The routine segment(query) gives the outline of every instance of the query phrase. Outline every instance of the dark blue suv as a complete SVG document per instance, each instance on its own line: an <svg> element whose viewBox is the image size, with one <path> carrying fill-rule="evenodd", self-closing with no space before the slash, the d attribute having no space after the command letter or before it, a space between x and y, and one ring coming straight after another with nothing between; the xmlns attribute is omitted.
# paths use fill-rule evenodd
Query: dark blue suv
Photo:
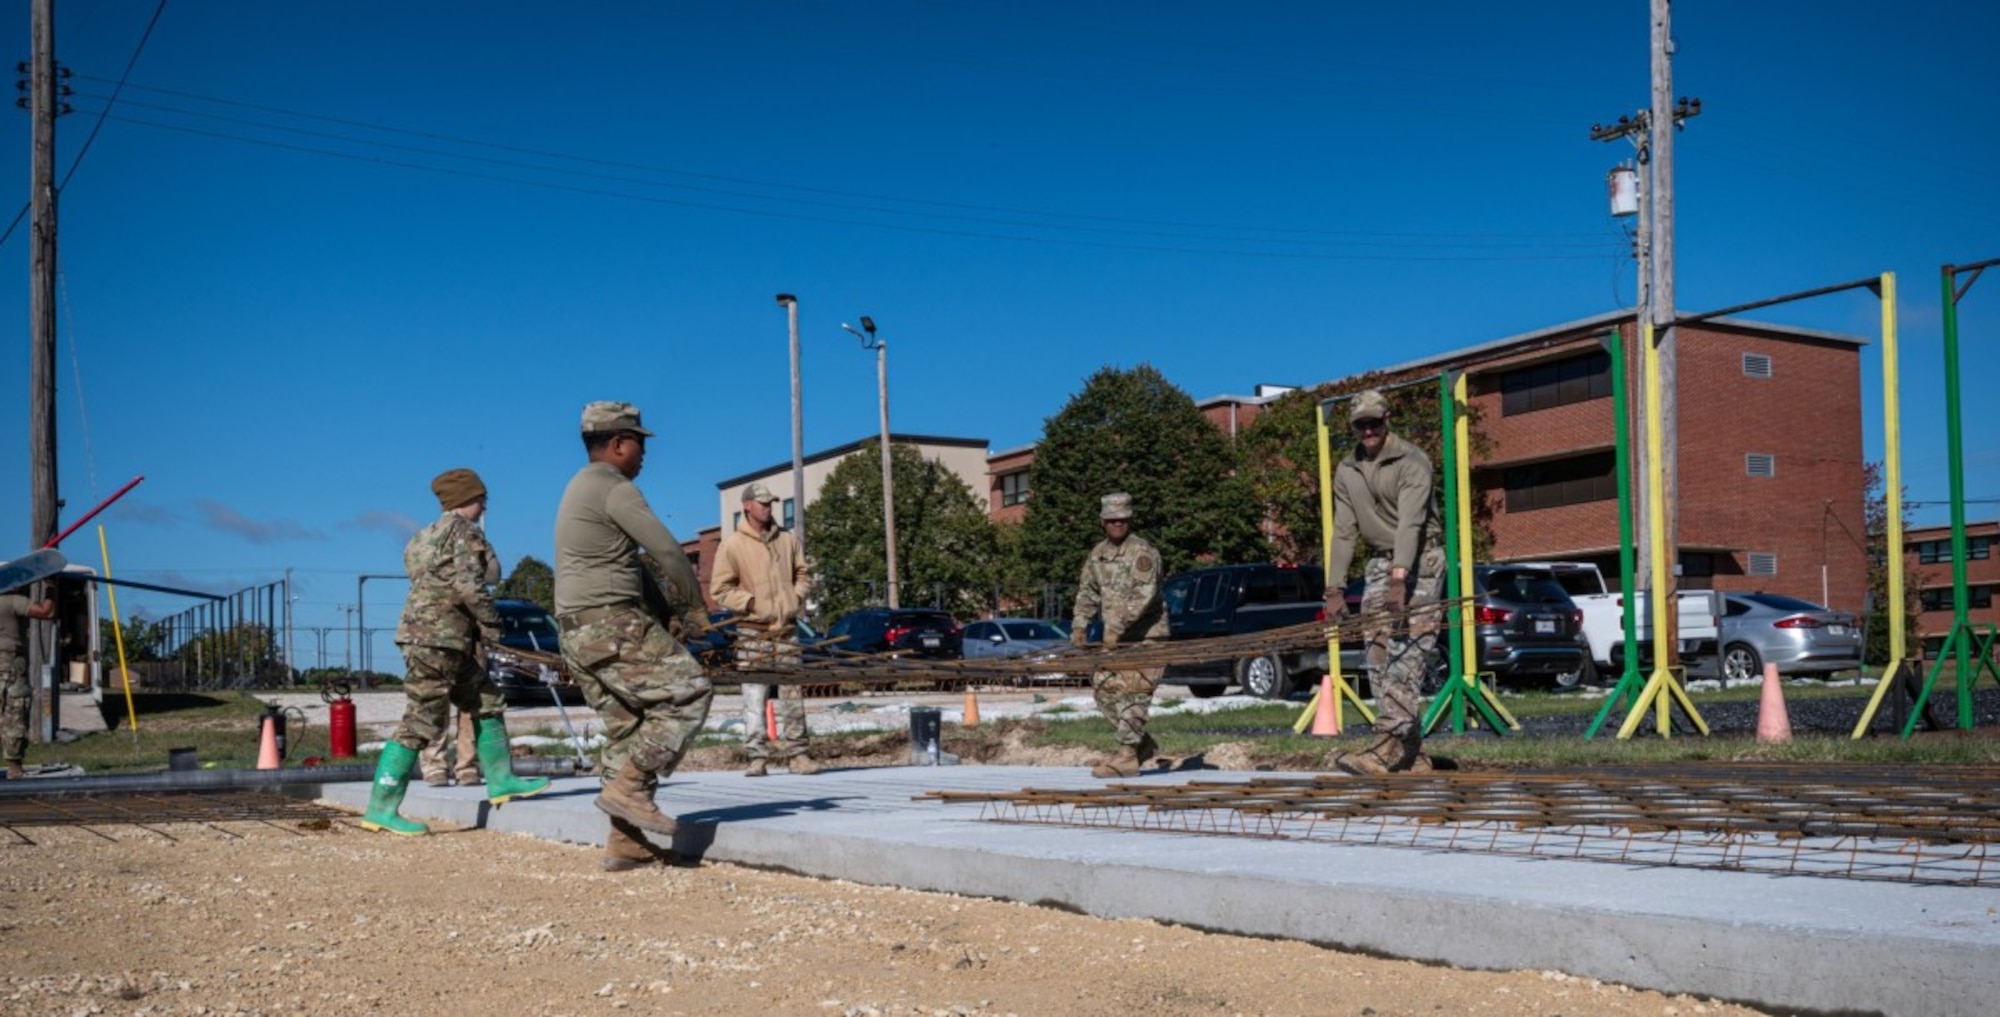
<svg viewBox="0 0 2000 1017"><path fill-rule="evenodd" d="M915 657L947 659L961 659L963 655L962 629L949 613L935 608L865 608L845 615L831 625L826 634L826 641L840 640L834 644L840 653L881 653L893 651Z"/></svg>

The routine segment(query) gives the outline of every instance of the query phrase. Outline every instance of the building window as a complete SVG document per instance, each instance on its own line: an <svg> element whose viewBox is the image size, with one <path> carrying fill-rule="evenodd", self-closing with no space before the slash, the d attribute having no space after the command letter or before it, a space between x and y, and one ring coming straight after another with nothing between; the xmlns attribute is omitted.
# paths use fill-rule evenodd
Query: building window
<svg viewBox="0 0 2000 1017"><path fill-rule="evenodd" d="M795 524L796 514L795 499L787 498L782 501L782 527L787 530L792 529Z"/></svg>
<svg viewBox="0 0 2000 1017"><path fill-rule="evenodd" d="M1917 542L1915 546L1921 564L1949 564L1953 560L1950 538ZM1987 560L1991 555L1992 537L1985 535L1967 537L1967 560Z"/></svg>
<svg viewBox="0 0 2000 1017"><path fill-rule="evenodd" d="M1778 557L1776 553L1768 552L1748 552L1747 557L1747 563L1746 574L1754 576L1776 576L1778 572Z"/></svg>
<svg viewBox="0 0 2000 1017"><path fill-rule="evenodd" d="M1763 379L1768 379L1772 377L1772 360L1769 355L1754 353L1743 353L1742 358L1742 366L1743 374L1747 377Z"/></svg>
<svg viewBox="0 0 2000 1017"><path fill-rule="evenodd" d="M732 531L740 527L742 521L743 515L740 510L732 514L732 523L731 525Z"/></svg>
<svg viewBox="0 0 2000 1017"><path fill-rule="evenodd" d="M1616 462L1614 452L1602 452L1507 469L1504 478L1507 512L1520 512L1617 498Z"/></svg>
<svg viewBox="0 0 2000 1017"><path fill-rule="evenodd" d="M1746 453L1745 458L1746 475L1753 477L1767 478L1775 476L1775 459L1774 455L1762 453Z"/></svg>
<svg viewBox="0 0 2000 1017"><path fill-rule="evenodd" d="M1611 396L1610 358L1608 353L1600 351L1581 356L1527 367L1503 373L1499 378L1504 416L1511 416Z"/></svg>
<svg viewBox="0 0 2000 1017"><path fill-rule="evenodd" d="M1000 477L1001 503L1003 507L1018 505L1026 502L1030 494L1030 475L1028 471L1019 471L1005 474Z"/></svg>
<svg viewBox="0 0 2000 1017"><path fill-rule="evenodd" d="M1920 593L1921 610L1927 612L1954 610L1953 591L1951 587L1924 588ZM1976 584L1968 586L1968 609L1983 609L1992 607L1994 588L1993 584Z"/></svg>

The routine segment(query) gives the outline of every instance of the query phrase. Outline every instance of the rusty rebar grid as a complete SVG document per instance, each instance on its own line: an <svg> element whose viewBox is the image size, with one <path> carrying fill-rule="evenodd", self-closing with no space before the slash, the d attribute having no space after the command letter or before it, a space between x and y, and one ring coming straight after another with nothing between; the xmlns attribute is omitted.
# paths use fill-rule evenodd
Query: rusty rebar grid
<svg viewBox="0 0 2000 1017"><path fill-rule="evenodd" d="M1619 863L1952 885L2000 886L2000 767L1750 765L1719 767L1623 769L1617 772L1445 773L1375 779L1338 777L1197 781L1179 785L1113 784L1093 789L1027 789L1010 793L930 792L923 799L981 805L981 820L1291 840Z"/></svg>
<svg viewBox="0 0 2000 1017"><path fill-rule="evenodd" d="M161 827L179 824L211 825L257 821L293 829L351 818L351 813L308 799L261 791L205 791L28 797L0 800L0 826L19 844L34 843L26 830L51 827L103 828L135 825L162 834Z"/></svg>

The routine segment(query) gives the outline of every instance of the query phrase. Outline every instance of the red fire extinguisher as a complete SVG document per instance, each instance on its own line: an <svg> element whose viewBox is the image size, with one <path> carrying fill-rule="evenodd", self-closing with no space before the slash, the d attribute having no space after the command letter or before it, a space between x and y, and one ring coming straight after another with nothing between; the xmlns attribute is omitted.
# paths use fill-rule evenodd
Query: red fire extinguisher
<svg viewBox="0 0 2000 1017"><path fill-rule="evenodd" d="M356 707L350 696L351 687L346 681L331 681L323 685L322 698L329 706L329 728L330 754L334 759L357 757L356 724Z"/></svg>

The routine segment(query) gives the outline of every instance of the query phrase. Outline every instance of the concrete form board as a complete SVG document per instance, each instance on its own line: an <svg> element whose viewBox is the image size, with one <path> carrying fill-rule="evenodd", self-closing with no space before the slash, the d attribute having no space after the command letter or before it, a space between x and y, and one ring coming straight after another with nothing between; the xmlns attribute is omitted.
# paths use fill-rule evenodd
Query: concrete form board
<svg viewBox="0 0 2000 1017"><path fill-rule="evenodd" d="M1107 918L1146 918L1227 933L1284 938L1465 968L1552 970L1652 989L1736 1000L1777 1011L1971 1017L1992 1012L1986 972L2000 956L2000 890L1732 872L1237 837L982 822L978 806L910 800L928 790L1004 791L1096 785L1081 769L968 767L831 770L817 777L749 780L734 772L678 774L661 788L660 802L683 821L677 848L706 858L845 880L1044 904ZM408 816L589 845L601 845L606 823L594 806L595 779L562 780L553 795L489 810L477 789L412 787L404 812ZM359 810L365 803L367 784L325 786L324 798ZM1207 770L1204 781L1233 777Z"/></svg>

